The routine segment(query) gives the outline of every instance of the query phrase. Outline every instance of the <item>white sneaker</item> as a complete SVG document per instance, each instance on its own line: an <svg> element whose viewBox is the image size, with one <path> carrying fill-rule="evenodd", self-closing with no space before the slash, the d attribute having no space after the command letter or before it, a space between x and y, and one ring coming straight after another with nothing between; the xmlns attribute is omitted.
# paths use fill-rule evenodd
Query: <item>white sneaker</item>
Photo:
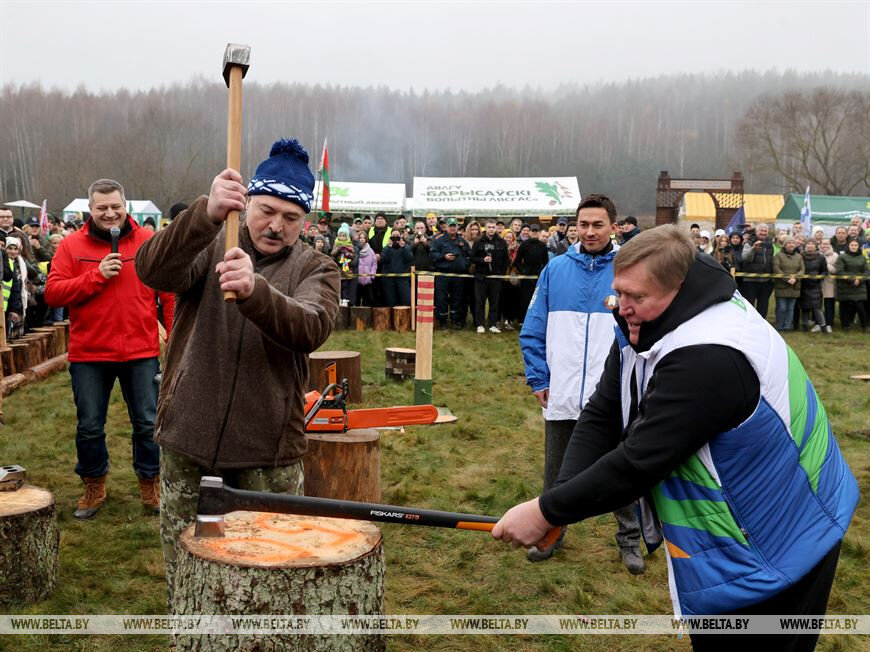
<svg viewBox="0 0 870 652"><path fill-rule="evenodd" d="M810 330L811 334L812 333L820 332L822 329L820 325L819 324L815 324Z"/></svg>
<svg viewBox="0 0 870 652"><path fill-rule="evenodd" d="M484 326L478 326L476 330L477 334L481 334L485 333L485 329Z"/></svg>
<svg viewBox="0 0 870 652"><path fill-rule="evenodd" d="M826 325L824 328L824 332L827 333L832 333L832 328L830 325Z"/></svg>
<svg viewBox="0 0 870 652"><path fill-rule="evenodd" d="M491 326L489 329L490 332L494 334L499 334L502 332L501 331L498 327L494 326Z"/></svg>

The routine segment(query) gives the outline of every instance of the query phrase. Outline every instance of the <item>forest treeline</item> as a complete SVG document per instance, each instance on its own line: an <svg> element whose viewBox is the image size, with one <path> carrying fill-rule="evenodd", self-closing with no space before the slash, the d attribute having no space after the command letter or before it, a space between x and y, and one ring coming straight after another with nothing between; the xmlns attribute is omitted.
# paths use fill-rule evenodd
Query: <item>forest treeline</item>
<svg viewBox="0 0 870 652"><path fill-rule="evenodd" d="M246 83L244 90L243 175L247 178L277 137L298 137L309 151L315 168L325 136L329 139L331 179L342 181L404 182L410 197L413 176L578 176L583 195L594 191L609 194L623 213L653 213L657 173L667 168L672 176L729 177L734 169L744 172L747 192L790 192L809 182L817 193L841 186L820 187L832 168L848 157L850 168L842 187L852 194L870 193L870 174L861 179L861 164L870 160L870 111L866 111L870 78L864 75L744 72L709 75L681 75L583 87L565 86L553 92L498 87L473 93L399 91L382 87L349 87ZM221 80L197 80L147 91L92 92L82 87L73 92L46 89L37 84L5 87L0 92L0 201L24 198L39 203L47 197L51 211L60 211L72 198L84 196L89 183L100 176L121 180L130 199L150 199L166 212L171 204L207 192L212 177L225 166L227 89ZM819 152L798 151L809 139ZM808 119L788 113L815 110ZM828 98L815 109L809 106L819 97Z"/></svg>

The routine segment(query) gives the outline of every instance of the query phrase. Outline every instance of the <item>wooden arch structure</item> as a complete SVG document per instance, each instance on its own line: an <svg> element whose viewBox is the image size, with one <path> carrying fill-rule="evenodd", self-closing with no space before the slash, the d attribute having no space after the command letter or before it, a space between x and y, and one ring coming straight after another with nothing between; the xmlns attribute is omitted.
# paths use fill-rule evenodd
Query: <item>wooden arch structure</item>
<svg viewBox="0 0 870 652"><path fill-rule="evenodd" d="M671 178L668 171L661 171L658 180L656 192L656 225L675 223L678 217L679 208L685 193L690 191L705 192L712 198L716 211L715 227L724 229L744 202L744 184L741 172L734 172L730 179L697 179Z"/></svg>

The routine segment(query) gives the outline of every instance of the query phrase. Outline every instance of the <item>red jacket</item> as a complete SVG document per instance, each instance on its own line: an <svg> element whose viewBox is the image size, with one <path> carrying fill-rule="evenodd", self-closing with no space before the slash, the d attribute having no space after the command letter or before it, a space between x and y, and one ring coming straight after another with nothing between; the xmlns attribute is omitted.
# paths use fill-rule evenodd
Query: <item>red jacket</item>
<svg viewBox="0 0 870 652"><path fill-rule="evenodd" d="M52 307L69 306L70 336L68 358L69 362L119 362L159 356L157 307L156 296L160 296L164 314L164 324L168 335L171 330L175 301L173 294L154 291L145 286L137 276L134 259L139 248L154 233L140 227L128 216L127 220L133 229L119 240L119 251L123 265L119 275L107 280L98 269L99 263L111 250L110 243L90 234L92 221L88 221L82 229L63 239L54 256L43 299Z"/></svg>

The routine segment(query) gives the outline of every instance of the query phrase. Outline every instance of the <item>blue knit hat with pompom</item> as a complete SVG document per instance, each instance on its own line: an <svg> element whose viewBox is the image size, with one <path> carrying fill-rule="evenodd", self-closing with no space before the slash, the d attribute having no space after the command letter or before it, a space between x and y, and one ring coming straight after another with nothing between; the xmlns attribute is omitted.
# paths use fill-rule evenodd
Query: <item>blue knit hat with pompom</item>
<svg viewBox="0 0 870 652"><path fill-rule="evenodd" d="M296 139L281 139L273 144L268 158L260 163L248 186L248 195L268 194L297 204L308 214L313 200L314 178L308 166L309 155Z"/></svg>

